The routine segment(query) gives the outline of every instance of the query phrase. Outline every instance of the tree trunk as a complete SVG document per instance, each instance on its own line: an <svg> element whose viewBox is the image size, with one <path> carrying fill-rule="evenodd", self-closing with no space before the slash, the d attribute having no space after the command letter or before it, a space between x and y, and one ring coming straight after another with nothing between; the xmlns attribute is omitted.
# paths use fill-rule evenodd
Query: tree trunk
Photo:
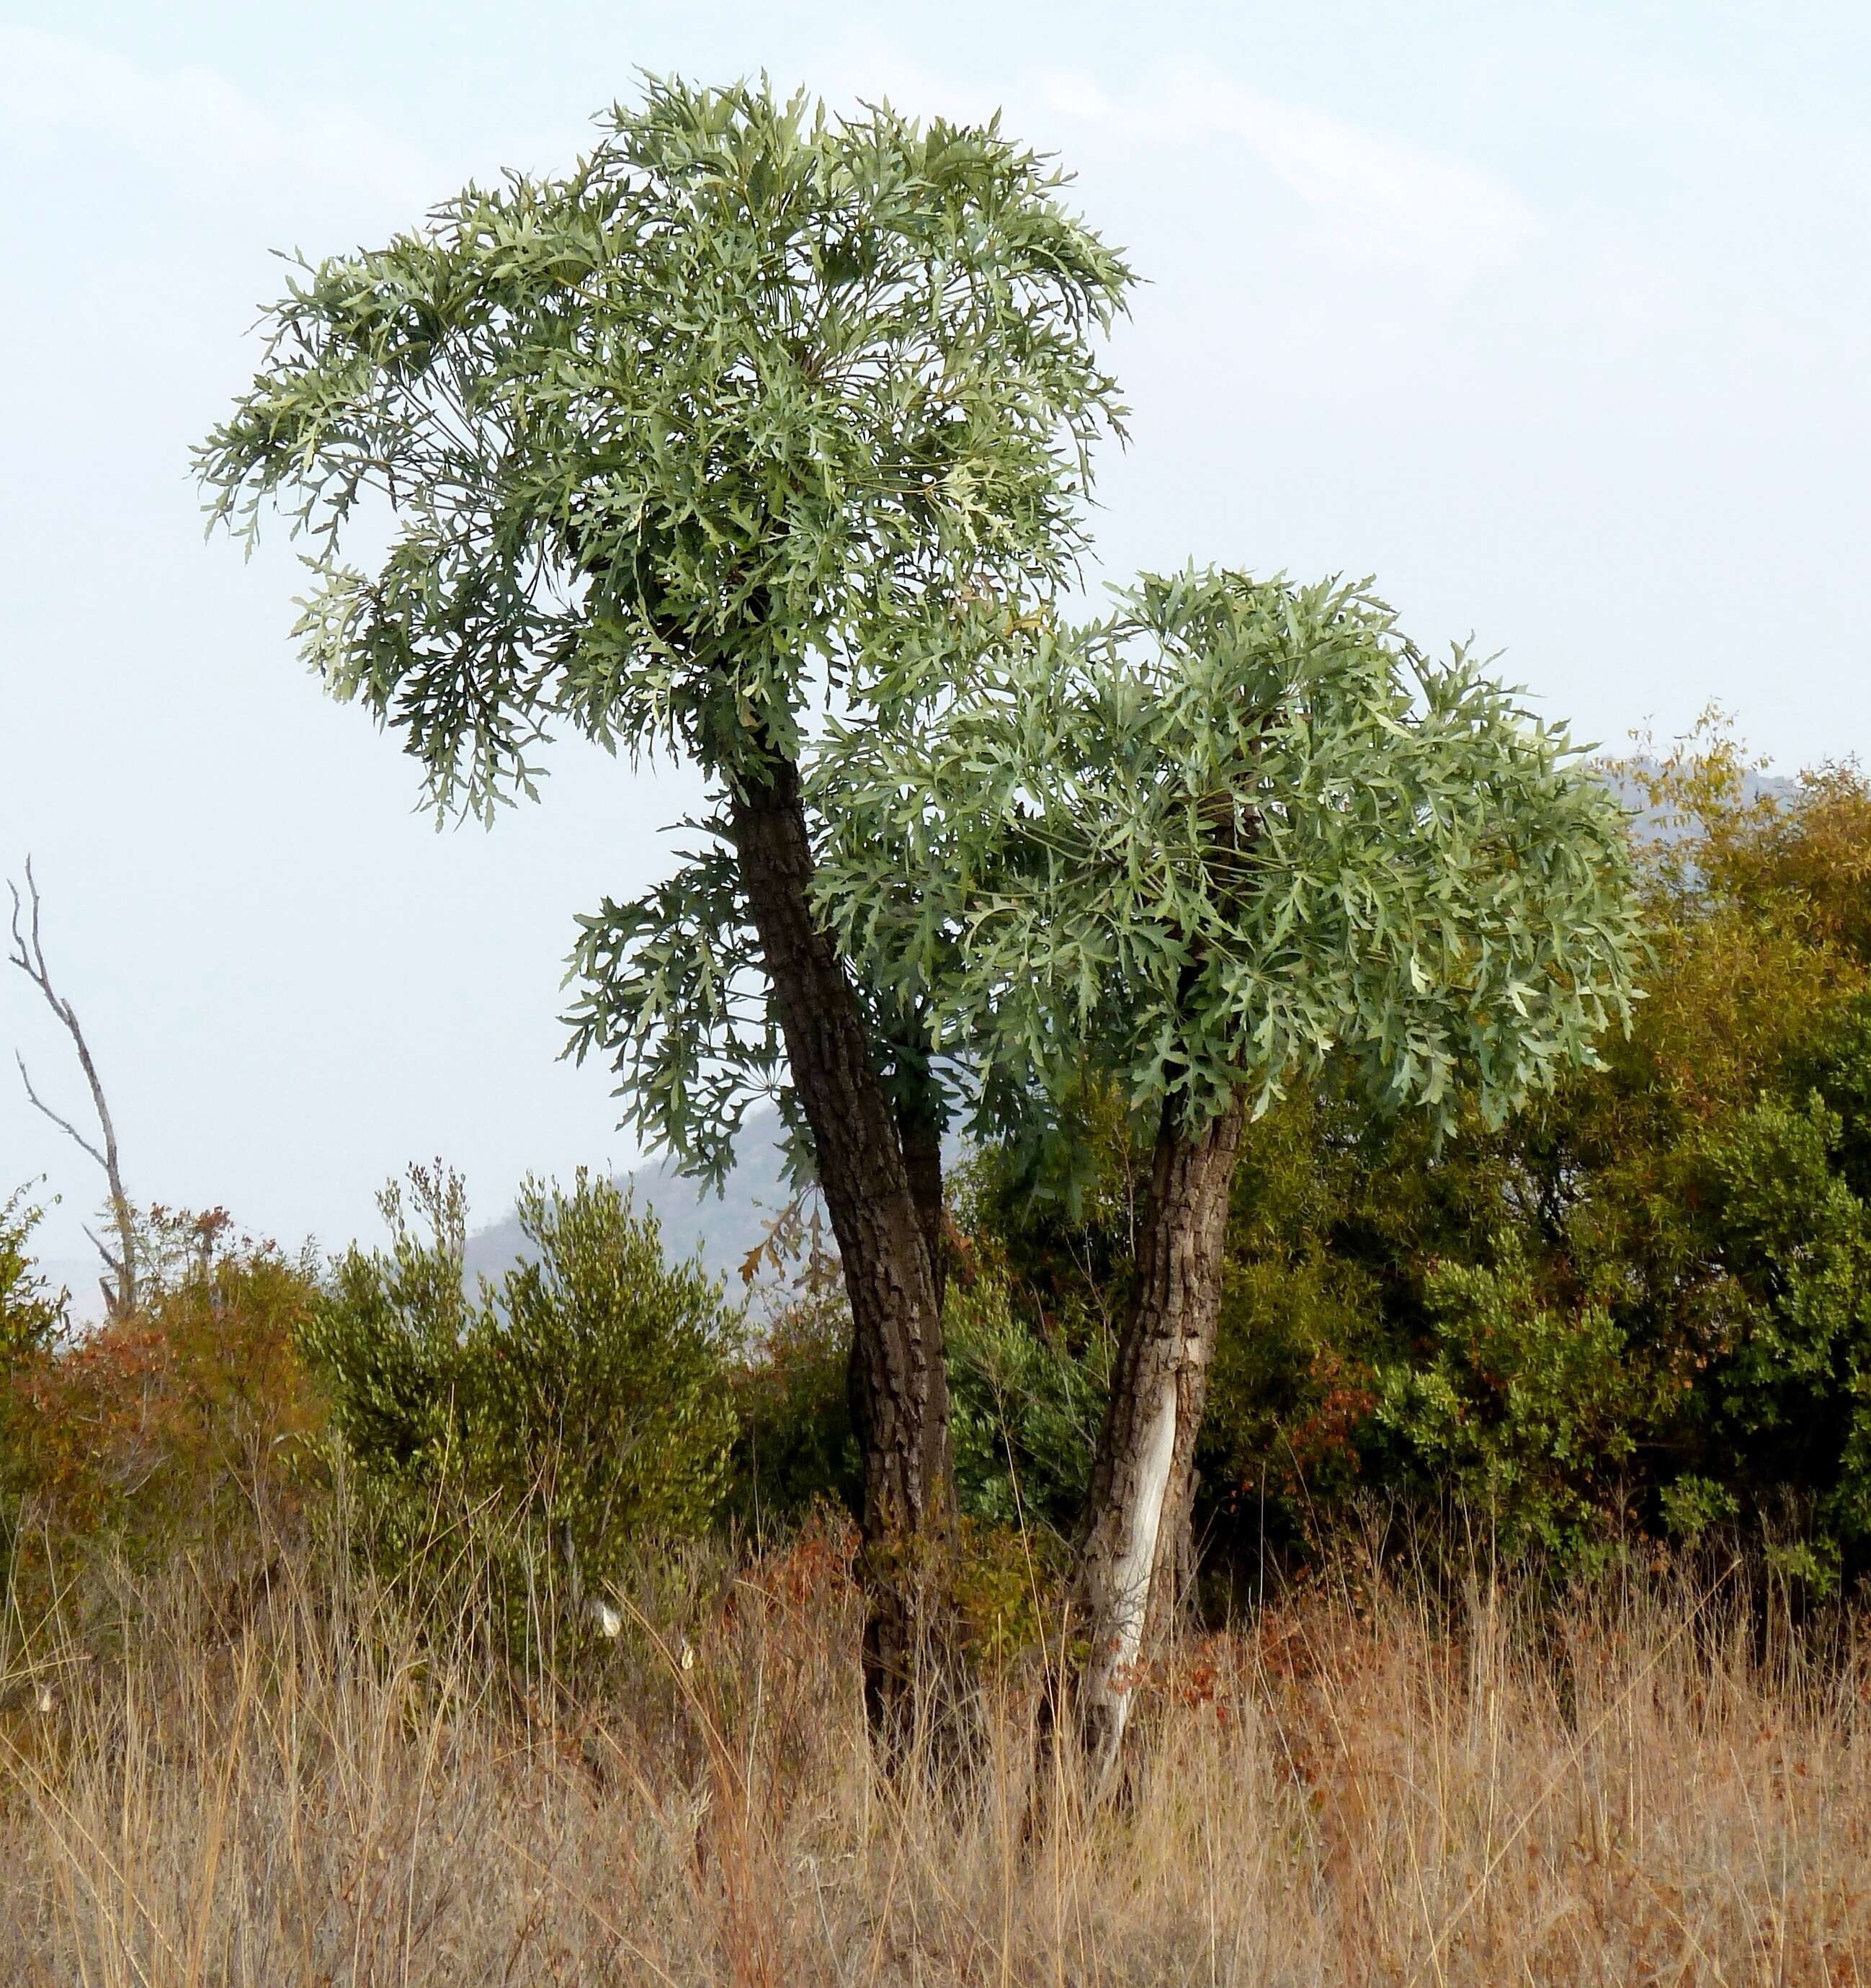
<svg viewBox="0 0 1871 1988"><path fill-rule="evenodd" d="M730 824L741 876L772 990L795 1087L813 1138L818 1175L839 1250L853 1323L850 1395L863 1459L863 1525L870 1598L865 1653L866 1698L875 1723L886 1723L905 1705L916 1652L927 1544L945 1540L952 1524L954 1497L943 1334L934 1270L898 1125L870 1056L864 1016L830 937L814 918L808 895L813 866L796 765L775 757L762 781L744 780L732 795Z"/></svg>
<svg viewBox="0 0 1871 1988"><path fill-rule="evenodd" d="M941 1128L932 1111L903 1107L897 1111L897 1124L911 1195L929 1259L937 1312L941 1314L945 1297L947 1261Z"/></svg>
<svg viewBox="0 0 1871 1988"><path fill-rule="evenodd" d="M1116 1759L1126 1726L1136 1668L1173 1619L1192 1503L1194 1445L1203 1411L1220 1303L1231 1185L1245 1108L1239 1097L1197 1134L1186 1131L1166 1104L1140 1229L1136 1293L1120 1344L1107 1413L1094 1462L1080 1547L1076 1589L1091 1647L1081 1699L1086 1738L1102 1772Z"/></svg>

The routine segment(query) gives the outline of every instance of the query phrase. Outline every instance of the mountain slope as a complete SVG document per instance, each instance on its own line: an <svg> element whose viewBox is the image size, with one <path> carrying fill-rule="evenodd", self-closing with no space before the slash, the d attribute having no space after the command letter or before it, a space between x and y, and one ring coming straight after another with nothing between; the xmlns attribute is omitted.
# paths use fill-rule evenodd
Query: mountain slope
<svg viewBox="0 0 1871 1988"><path fill-rule="evenodd" d="M720 1195L677 1175L667 1159L617 1177L619 1186L630 1194L637 1211L653 1212L660 1223L665 1255L675 1261L699 1255L708 1273L728 1280L731 1293L738 1294L740 1265L791 1198L785 1178L779 1124L776 1115L768 1112L749 1119L739 1158ZM510 1215L477 1231L468 1239L465 1259L471 1284L477 1273L496 1277L515 1262L534 1254L522 1233L516 1215Z"/></svg>

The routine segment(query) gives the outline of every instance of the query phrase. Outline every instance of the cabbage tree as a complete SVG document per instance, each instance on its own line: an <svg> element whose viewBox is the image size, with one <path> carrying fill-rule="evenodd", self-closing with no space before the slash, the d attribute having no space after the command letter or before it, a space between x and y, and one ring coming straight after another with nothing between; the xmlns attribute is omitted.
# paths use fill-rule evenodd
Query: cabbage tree
<svg viewBox="0 0 1871 1988"><path fill-rule="evenodd" d="M866 1534L874 1544L946 1523L951 1495L941 1324L930 1236L939 1231L941 1122L915 1010L872 1000L810 902L819 820L803 795L814 698L828 694L900 712L941 683L983 600L1047 594L1069 569L1089 445L1120 413L1094 350L1129 281L1121 261L1059 203L1060 174L991 126L918 125L883 107L846 120L762 87L653 82L567 175L469 187L383 248L299 265L252 388L201 453L216 516L250 533L266 504L284 504L311 546L312 585L297 627L305 656L333 694L363 702L421 763L436 806L480 812L535 789L542 742L569 731L638 762L657 749L687 758L709 784L698 847L656 889L583 921L575 1046L614 1061L627 1124L702 1177L720 1177L750 1100L777 1094L806 1138L840 1250L853 1320L853 1394L864 1450ZM873 1626L873 1683L901 1656L882 1617Z"/></svg>
<svg viewBox="0 0 1871 1988"><path fill-rule="evenodd" d="M1628 1016L1638 939L1619 807L1556 730L1534 720L1463 651L1433 664L1400 636L1392 614L1364 587L1196 571L1144 580L1094 627L1008 628L998 650L944 710L913 732L847 731L826 773L854 804L819 884L849 946L931 995L940 1023L974 1060L982 1129L1002 1132L1094 1065L1115 1078L1155 1142L1131 1309L1124 1326L1082 1531L1077 1584L1093 1651L1084 1693L1092 1738L1109 1757L1123 1736L1133 1670L1173 1604L1218 1307L1234 1161L1242 1124L1298 1075L1342 1060L1377 1104L1451 1121L1465 1098L1494 1121L1568 1067L1592 1061L1594 1038Z"/></svg>

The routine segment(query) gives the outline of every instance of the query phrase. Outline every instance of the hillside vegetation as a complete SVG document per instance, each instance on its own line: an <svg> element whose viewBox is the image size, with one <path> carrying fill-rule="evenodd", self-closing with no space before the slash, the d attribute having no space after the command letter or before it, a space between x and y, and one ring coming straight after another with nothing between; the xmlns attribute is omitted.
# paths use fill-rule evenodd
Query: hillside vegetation
<svg viewBox="0 0 1871 1988"><path fill-rule="evenodd" d="M587 1178L522 1199L529 1259L476 1290L458 1182L418 1172L387 1199L390 1245L323 1263L243 1241L225 1215L145 1215L138 1315L76 1331L33 1266L27 1200L0 1217L0 1419L7 1608L0 1638L0 1883L22 1982L1850 1980L1871 1957L1867 1662L1860 1601L1871 1517L1871 789L1849 768L1764 793L1718 730L1644 776L1684 832L1640 848L1651 962L1631 1033L1519 1117L1446 1134L1372 1114L1330 1079L1297 1087L1245 1130L1192 1543L1197 1570L1180 1636L1136 1682L1133 1753L1115 1793L1047 1736L1052 1679L1073 1662L1069 1555L1131 1264L1141 1148L1111 1093L1088 1084L1071 1148L977 1154L951 1199L947 1315L961 1532L942 1578L961 1625L960 1672L893 1751L866 1734L842 1293L824 1260L795 1255L787 1301L758 1329L611 1186Z"/></svg>

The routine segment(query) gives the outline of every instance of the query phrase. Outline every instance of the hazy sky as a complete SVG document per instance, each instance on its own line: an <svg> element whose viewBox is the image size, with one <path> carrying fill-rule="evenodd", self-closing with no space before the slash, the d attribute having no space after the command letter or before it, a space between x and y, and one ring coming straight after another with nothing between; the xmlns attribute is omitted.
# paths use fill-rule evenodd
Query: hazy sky
<svg viewBox="0 0 1871 1988"><path fill-rule="evenodd" d="M651 880L684 794L593 756L566 754L539 808L441 836L415 811L416 770L360 712L326 702L288 642L298 570L281 535L248 565L226 541L204 544L187 455L246 378L255 309L281 288L275 248L324 253L379 239L470 177L566 165L640 67L718 80L762 69L841 101L883 93L913 112L987 113L1078 170L1077 204L1150 279L1112 355L1135 411L1131 448L1103 458L1098 536L1109 575L1201 557L1267 570L1373 572L1421 641L1474 633L1554 714L1610 741L1646 721L1676 729L1714 697L1785 766L1859 751L1871 738L1871 681L1859 599L1871 513L1866 365L1871 301L1871 8L1847 4L1349 4L799 5L532 0L24 6L0 0L0 238L6 299L0 318L0 871L35 855L54 963L87 1024L114 1101L133 1194L186 1206L222 1202L262 1232L339 1241L370 1222L375 1185L412 1157L441 1154L465 1169L481 1213L498 1212L522 1170L631 1160L599 1070L559 1064L559 975L575 911ZM81 1158L0 1080L0 1188L42 1172L63 1195L48 1248L71 1258L96 1185ZM66 1047L17 975L0 981L0 1031L62 1104L81 1101Z"/></svg>

